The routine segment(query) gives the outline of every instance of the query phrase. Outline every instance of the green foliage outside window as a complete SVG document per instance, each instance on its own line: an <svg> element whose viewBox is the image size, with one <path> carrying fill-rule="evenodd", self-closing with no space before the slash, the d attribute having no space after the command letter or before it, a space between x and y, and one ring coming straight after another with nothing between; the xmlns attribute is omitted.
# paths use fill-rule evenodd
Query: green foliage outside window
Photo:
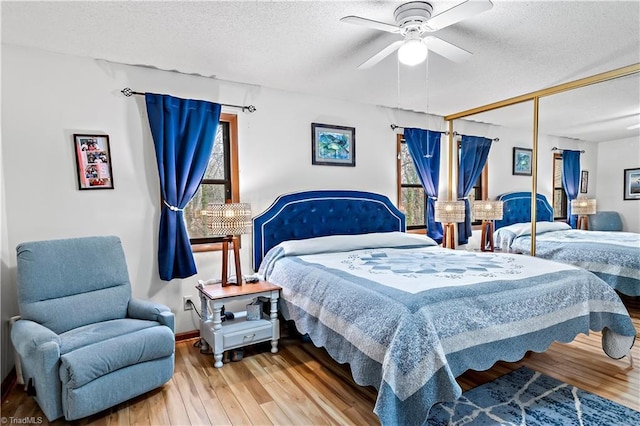
<svg viewBox="0 0 640 426"><path fill-rule="evenodd" d="M198 190L192 199L184 209L184 217L190 239L192 243L204 242L210 242L210 240L204 241L198 241L198 239L208 239L208 232L204 218L200 212L211 203L224 203L226 199L230 198L230 173L229 166L230 162L229 157L228 123L221 122L217 131L215 144L203 179Z"/></svg>
<svg viewBox="0 0 640 426"><path fill-rule="evenodd" d="M407 228L412 229L421 228L425 228L425 207L426 195L422 186L415 166L407 148L406 143L402 142L400 145L400 169L401 189L400 204L401 210L405 213Z"/></svg>

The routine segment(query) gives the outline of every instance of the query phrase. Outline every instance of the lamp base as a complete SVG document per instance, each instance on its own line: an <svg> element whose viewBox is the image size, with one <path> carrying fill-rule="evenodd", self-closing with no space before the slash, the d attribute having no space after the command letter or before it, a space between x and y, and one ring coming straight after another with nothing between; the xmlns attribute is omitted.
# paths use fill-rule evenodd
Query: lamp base
<svg viewBox="0 0 640 426"><path fill-rule="evenodd" d="M588 224L588 216L582 215L578 217L577 225L576 229L582 229L587 230L589 229Z"/></svg>
<svg viewBox="0 0 640 426"><path fill-rule="evenodd" d="M221 283L222 287L233 285L241 286L243 284L242 280L242 276L240 264L239 247L239 240L237 236L228 236L223 238L222 257L222 276ZM228 256L229 242L233 245L234 258L235 262L236 282L229 282L228 277Z"/></svg>
<svg viewBox="0 0 640 426"><path fill-rule="evenodd" d="M494 252L493 229L493 221L483 221L481 227L482 230L481 237L480 247L481 251L489 251Z"/></svg>
<svg viewBox="0 0 640 426"><path fill-rule="evenodd" d="M455 249L455 228L454 223L447 223L443 225L443 241L442 243L444 248Z"/></svg>

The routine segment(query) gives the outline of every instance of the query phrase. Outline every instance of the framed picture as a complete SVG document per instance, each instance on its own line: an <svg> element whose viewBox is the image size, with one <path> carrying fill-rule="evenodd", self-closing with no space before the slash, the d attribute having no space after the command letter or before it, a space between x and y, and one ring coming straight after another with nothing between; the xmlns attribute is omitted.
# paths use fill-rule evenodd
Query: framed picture
<svg viewBox="0 0 640 426"><path fill-rule="evenodd" d="M521 175L532 176L532 149L513 147L513 175Z"/></svg>
<svg viewBox="0 0 640 426"><path fill-rule="evenodd" d="M355 128L349 127L312 123L312 164L316 165L355 166Z"/></svg>
<svg viewBox="0 0 640 426"><path fill-rule="evenodd" d="M581 172L580 189L580 193L587 193L588 191L588 171L584 170Z"/></svg>
<svg viewBox="0 0 640 426"><path fill-rule="evenodd" d="M73 134L76 159L76 168L78 176L79 190L108 189L114 189L110 154L109 135L102 135Z"/></svg>
<svg viewBox="0 0 640 426"><path fill-rule="evenodd" d="M632 169L624 169L624 200L640 200L640 168L634 168Z"/></svg>

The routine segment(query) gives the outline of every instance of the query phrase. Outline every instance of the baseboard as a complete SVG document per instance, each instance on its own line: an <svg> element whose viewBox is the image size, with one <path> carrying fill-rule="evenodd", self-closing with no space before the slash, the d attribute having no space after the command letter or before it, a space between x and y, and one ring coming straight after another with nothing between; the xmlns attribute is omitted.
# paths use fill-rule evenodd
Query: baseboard
<svg viewBox="0 0 640 426"><path fill-rule="evenodd" d="M2 381L1 388L1 401L4 405L4 403L10 392L16 384L17 376L15 366L10 371L6 378Z"/></svg>
<svg viewBox="0 0 640 426"><path fill-rule="evenodd" d="M200 333L199 330L191 330L193 331L189 331L181 333L177 333L175 336L175 340L176 342L198 338L200 337Z"/></svg>

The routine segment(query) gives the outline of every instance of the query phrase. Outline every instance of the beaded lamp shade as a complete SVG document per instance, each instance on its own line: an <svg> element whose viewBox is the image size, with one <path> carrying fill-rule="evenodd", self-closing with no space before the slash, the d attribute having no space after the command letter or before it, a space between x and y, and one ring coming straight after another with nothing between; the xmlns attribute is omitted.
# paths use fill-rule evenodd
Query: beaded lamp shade
<svg viewBox="0 0 640 426"><path fill-rule="evenodd" d="M571 201L571 213L577 215L592 215L596 213L596 200L594 199L583 198L579 198Z"/></svg>
<svg viewBox="0 0 640 426"><path fill-rule="evenodd" d="M465 221L465 205L463 201L437 201L435 204L435 221L442 223L459 223Z"/></svg>
<svg viewBox="0 0 640 426"><path fill-rule="evenodd" d="M250 203L228 203L224 204L220 203L218 204L209 204L206 209L201 212L206 218L207 225L210 231L211 235L219 236L238 235L251 233L252 223Z"/></svg>
<svg viewBox="0 0 640 426"><path fill-rule="evenodd" d="M479 200L474 202L472 208L472 217L476 220L499 220L503 218L503 201L498 201Z"/></svg>

